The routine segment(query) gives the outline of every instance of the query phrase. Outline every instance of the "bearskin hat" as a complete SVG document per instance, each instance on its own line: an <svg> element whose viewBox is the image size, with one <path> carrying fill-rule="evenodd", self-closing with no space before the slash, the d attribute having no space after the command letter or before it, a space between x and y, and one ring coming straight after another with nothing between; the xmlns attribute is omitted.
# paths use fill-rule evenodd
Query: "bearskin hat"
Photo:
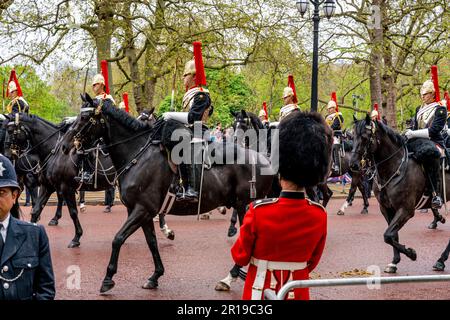
<svg viewBox="0 0 450 320"><path fill-rule="evenodd" d="M331 154L333 142L333 135L332 131L320 114L316 112L295 112L287 116L279 125L279 173L281 178L291 181L301 187L307 187L314 186L321 182L324 182L329 173L331 160Z"/></svg>

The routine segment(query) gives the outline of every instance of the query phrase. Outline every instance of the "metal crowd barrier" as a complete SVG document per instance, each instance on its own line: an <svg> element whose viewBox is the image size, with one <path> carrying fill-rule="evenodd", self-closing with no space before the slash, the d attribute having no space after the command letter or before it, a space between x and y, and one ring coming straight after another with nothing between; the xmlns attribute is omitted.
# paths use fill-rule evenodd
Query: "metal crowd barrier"
<svg viewBox="0 0 450 320"><path fill-rule="evenodd" d="M289 281L279 291L277 295L273 289L266 289L264 292L265 299L270 300L283 300L288 292L294 289L301 288L323 287L338 286L342 286L363 285L372 286L380 284L423 282L431 282L450 281L450 275L425 275L421 276L408 276L386 277L374 277L356 278L334 279L303 280Z"/></svg>

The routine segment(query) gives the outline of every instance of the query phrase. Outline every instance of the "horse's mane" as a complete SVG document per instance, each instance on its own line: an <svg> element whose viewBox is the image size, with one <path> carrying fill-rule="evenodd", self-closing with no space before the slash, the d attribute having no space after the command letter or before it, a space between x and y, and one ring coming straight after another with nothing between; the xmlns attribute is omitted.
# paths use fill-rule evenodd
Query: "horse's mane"
<svg viewBox="0 0 450 320"><path fill-rule="evenodd" d="M377 128L379 129L385 134L396 144L400 145L400 146L404 144L404 140L402 136L391 128L380 121L377 121ZM367 129L365 128L366 124L366 120L360 120L355 122L355 134L360 135Z"/></svg>
<svg viewBox="0 0 450 320"><path fill-rule="evenodd" d="M250 118L253 125L260 129L263 129L264 127L262 123L262 122L257 115L251 112L246 112L249 117Z"/></svg>
<svg viewBox="0 0 450 320"><path fill-rule="evenodd" d="M139 131L146 130L150 129L152 127L146 122L142 122L131 116L126 112L113 106L105 103L102 107L102 111L104 114L109 116L120 123L126 127L131 129L135 131Z"/></svg>
<svg viewBox="0 0 450 320"><path fill-rule="evenodd" d="M57 124L55 124L51 122L36 115L28 115L24 113L22 113L20 118L22 121L31 122L39 121L44 123L53 128L56 130L60 130L61 129L68 124L66 121L63 121Z"/></svg>

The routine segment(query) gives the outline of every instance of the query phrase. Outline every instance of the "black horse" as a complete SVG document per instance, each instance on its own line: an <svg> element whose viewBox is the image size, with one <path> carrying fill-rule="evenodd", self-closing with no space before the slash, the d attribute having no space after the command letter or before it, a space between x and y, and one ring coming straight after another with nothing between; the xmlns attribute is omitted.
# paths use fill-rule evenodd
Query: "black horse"
<svg viewBox="0 0 450 320"><path fill-rule="evenodd" d="M154 227L152 220L165 205L172 184L177 176L168 161L167 151L155 139L165 123L160 119L152 128L133 118L123 111L115 109L108 101L101 104L86 94L83 98L83 106L79 117L72 128L64 138L65 152L69 152L73 137L78 137L86 148L102 136L106 141L114 165L119 173L119 187L122 200L128 211L128 219L113 240L111 257L100 292L105 292L113 288L115 284L112 278L116 272L120 248L127 238L139 228L143 229L147 243L151 251L156 269L142 288L157 289L159 277L163 275L164 269L159 252ZM240 164L242 160L251 157L256 159L257 180L255 186L258 196L263 197L268 193L274 174L261 175L263 169L270 169L270 161L260 154L231 145L229 149L224 149L224 154L230 150L234 151L239 164L214 165L209 169L204 171L202 190L198 204L176 202L169 213L179 215L196 215L200 204L200 213L208 212L220 206L233 207L238 210L240 222L243 218L246 205L250 202L249 191L249 182L252 171L252 165Z"/></svg>
<svg viewBox="0 0 450 320"><path fill-rule="evenodd" d="M58 142L72 124L66 122L56 125L34 115L20 114L18 119L10 122L8 126L8 134L12 146L18 149L17 153L24 153L37 156L39 160L39 180L40 184L39 195L31 212L31 222L37 222L40 218L41 213L52 193L56 191L65 200L75 227L75 235L68 248L79 247L82 230L81 225L79 221L75 195L78 190L91 191L100 191L110 187L115 182L116 172L109 157L97 144L87 156L76 152L70 155L60 152L60 146ZM91 184L80 184L75 179L79 174L81 162L89 163L96 173ZM57 212L48 224L56 226L62 214Z"/></svg>
<svg viewBox="0 0 450 320"><path fill-rule="evenodd" d="M389 226L384 234L384 241L393 247L394 255L392 262L384 270L388 273L396 273L397 265L400 261L400 252L415 262L417 255L413 248L407 248L399 242L398 232L415 213L415 208L431 208L431 199L424 197L427 186L427 180L420 163L409 156L407 146L403 137L379 121L372 121L368 115L365 120L357 121L354 126L355 132L353 155L351 161L351 169L359 172L370 160L375 169L376 177L374 189L375 195L380 205L380 209ZM440 222L444 223L445 219L439 214L438 210L433 209L434 223ZM421 139L420 143L434 143L426 139ZM449 176L445 175L446 185L450 184ZM448 189L446 193L448 199L450 193Z"/></svg>

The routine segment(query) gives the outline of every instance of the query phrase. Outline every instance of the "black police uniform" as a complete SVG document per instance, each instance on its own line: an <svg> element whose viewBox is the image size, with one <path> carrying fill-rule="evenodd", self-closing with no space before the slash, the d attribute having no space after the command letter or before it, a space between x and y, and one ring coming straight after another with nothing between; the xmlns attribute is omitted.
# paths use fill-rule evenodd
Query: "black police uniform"
<svg viewBox="0 0 450 320"><path fill-rule="evenodd" d="M50 252L48 237L43 226L22 221L15 218L10 213L6 233L6 240L0 234L0 300L52 300L55 296L55 284ZM19 188L15 171L10 161L2 155L0 155L0 187L4 187ZM1 228L6 224L7 217L2 223Z"/></svg>

